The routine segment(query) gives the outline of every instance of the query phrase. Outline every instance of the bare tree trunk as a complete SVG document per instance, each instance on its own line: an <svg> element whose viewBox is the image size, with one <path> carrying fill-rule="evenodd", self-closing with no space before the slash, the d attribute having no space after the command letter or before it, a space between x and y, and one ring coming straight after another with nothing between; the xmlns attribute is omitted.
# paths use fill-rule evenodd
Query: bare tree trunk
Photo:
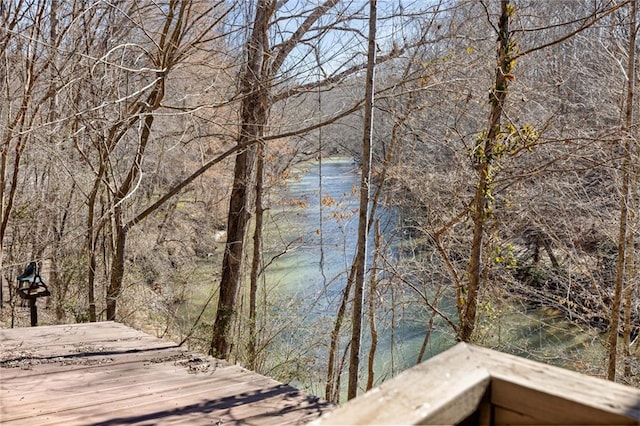
<svg viewBox="0 0 640 426"><path fill-rule="evenodd" d="M636 271L634 247L635 242L634 233L632 230L627 236L627 246L626 248L627 254L625 267L626 281L623 292L624 325L623 344L624 370L623 374L626 378L632 375L631 366L631 336L632 326L631 317L633 292L636 275ZM631 178L631 191L629 217L629 221L631 229L635 229L635 225L637 225L635 208L636 204L635 196L637 189L636 178ZM637 176L634 170L632 176Z"/></svg>
<svg viewBox="0 0 640 426"><path fill-rule="evenodd" d="M134 188L135 183L141 172L141 165L151 138L151 131L154 120L154 113L160 106L165 94L165 82L168 74L184 52L180 51L187 27L192 5L191 1L172 2L164 18L163 27L158 44L158 55L155 59L158 67L161 71L155 74L156 79L153 88L144 100L131 114L120 134L125 131L139 121L143 121L136 154L130 166L126 177L115 193L113 202L115 225L115 248L112 258L110 282L107 291L107 320L116 320L116 313L117 301L122 291L127 233L131 227L137 224L137 218L126 223L123 217L122 203Z"/></svg>
<svg viewBox="0 0 640 426"><path fill-rule="evenodd" d="M339 392L341 367L336 367L336 362L338 358L338 347L340 334L352 285L354 281L354 269L352 268L344 290L331 334L330 345L328 354L327 371L325 390L325 398L329 401L339 404ZM399 140L398 133L399 128L404 121L409 117L406 113L394 123L392 133L390 144L386 151L383 168L378 176L378 184L374 195L372 199L368 233L372 224L382 193L388 170L391 166ZM322 266L323 255L322 250L322 203L320 203L320 237L321 253L320 266L323 277ZM319 187L322 188L322 181L321 164L320 162L319 179ZM411 104L414 100L413 96L409 94ZM411 68L408 67L406 72Z"/></svg>
<svg viewBox="0 0 640 426"><path fill-rule="evenodd" d="M608 359L607 378L614 382L616 378L616 371L618 340L620 321L620 313L623 287L625 282L625 263L627 255L626 251L629 231L628 227L629 209L631 201L630 184L631 172L632 130L633 122L635 75L635 48L637 31L636 24L636 0L629 2L629 39L627 73L626 106L622 131L623 137L623 157L618 242L617 240L617 251L616 274L608 340Z"/></svg>
<svg viewBox="0 0 640 426"><path fill-rule="evenodd" d="M114 231L115 229L115 249L112 255L111 272L110 280L106 295L106 319L109 321L115 321L117 312L117 302L122 290L122 284L124 273L124 266L126 243L127 228L121 224L121 213L119 205L114 213L115 217Z"/></svg>
<svg viewBox="0 0 640 426"><path fill-rule="evenodd" d="M242 279L245 238L251 214L252 194L251 190L256 162L256 147L253 143L236 156L233 185L230 199L227 228L227 240L223 259L221 280L216 319L213 326L212 339L209 351L212 355L224 358L228 357L230 350L229 328L236 309L236 300ZM268 116L268 92L265 69L268 52L268 25L275 6L272 0L260 0L257 6L253 29L248 45L248 59L242 82L241 124L237 144L241 145L260 140L263 135Z"/></svg>
<svg viewBox="0 0 640 426"><path fill-rule="evenodd" d="M9 85L4 86L7 91L5 100L10 103L12 96L16 96L16 103L15 108L10 105L6 105L8 113L1 127L0 135L2 136L0 151L0 270L4 263L5 239L16 199L17 189L19 183L20 167L25 149L29 141L27 129L30 129L39 109L55 92L47 93L43 95L37 91L37 82L52 64L53 57L45 58L40 58L41 52L36 46L39 42L40 25L47 11L47 1L42 1L30 3L28 20L32 20L20 36L29 41L22 46L21 68L22 87L15 94L10 94ZM0 52L9 65L8 56L11 39L18 34L13 28L20 22L23 11L18 7L13 9L9 8L0 17L0 26L12 31L5 31Z"/></svg>
<svg viewBox="0 0 640 426"><path fill-rule="evenodd" d="M227 357L230 351L229 327L235 313L237 296L243 276L243 259L245 251L245 239L251 214L253 180L256 163L256 143L263 140L268 120L272 80L290 53L301 41L309 29L331 8L340 0L328 0L314 8L287 40L279 44L278 49L273 51L269 48L268 31L270 20L279 4L274 0L259 0L256 9L256 13L251 36L247 44L248 57L241 84L242 100L240 110L241 125L236 145L248 147L236 156L233 184L230 199L227 228L227 241L223 258L219 300L216 318L214 323L209 353L216 356Z"/></svg>
<svg viewBox="0 0 640 426"><path fill-rule="evenodd" d="M339 403L339 379L341 368L335 366L338 359L338 348L341 328L345 318L347 305L353 281L353 269L352 269L346 285L343 291L340 305L336 317L332 331L330 345L328 353L327 378L325 388L325 398L330 402Z"/></svg>
<svg viewBox="0 0 640 426"><path fill-rule="evenodd" d="M253 254L250 279L249 308L249 331L248 354L249 361L248 368L252 370L256 370L257 360L257 297L259 274L262 258L262 234L264 209L262 200L263 190L264 158L264 146L261 142L258 146L256 176L255 225L253 243Z"/></svg>
<svg viewBox="0 0 640 426"><path fill-rule="evenodd" d="M101 184L105 163L101 160L99 172L94 181L94 185L88 199L87 227L86 228L86 247L88 258L87 293L88 301L88 316L90 322L97 322L95 291L95 280L97 264L96 255L96 241L95 210L98 191Z"/></svg>
<svg viewBox="0 0 640 426"><path fill-rule="evenodd" d="M354 278L354 295L352 317L352 330L349 369L349 379L347 393L347 399L356 398L358 387L358 373L360 362L360 352L362 329L362 312L367 252L367 239L369 219L369 207L370 195L373 127L374 82L375 74L376 46L377 0L370 0L369 19L368 52L365 95L364 127L362 147L362 157L358 233L358 239L355 258L353 267L355 271Z"/></svg>
<svg viewBox="0 0 640 426"><path fill-rule="evenodd" d="M433 301L430 305L431 309L431 312L421 347L418 354L416 364L422 363L429 342L433 331L435 316L436 318L437 312L436 307L438 304L443 285L439 285L435 293Z"/></svg>
<svg viewBox="0 0 640 426"><path fill-rule="evenodd" d="M477 177L475 193L471 208L471 215L473 223L473 236L470 259L468 265L468 283L466 289L457 288L457 305L460 324L458 335L458 340L468 342L471 338L475 325L476 318L477 298L481 283L481 264L484 229L491 201L492 179L492 162L497 141L501 133L501 120L507 94L508 84L514 62L510 51L512 47L510 39L509 24L511 6L508 0L501 0L501 12L498 29L498 46L496 71L494 87L490 94L491 108L487 130L479 138L473 152Z"/></svg>
<svg viewBox="0 0 640 426"><path fill-rule="evenodd" d="M140 165L149 142L154 118L151 110L157 109L164 95L164 82L163 77L159 77L156 87L150 94L147 100L149 110L144 118L137 153L126 177L115 195L113 203L115 207L113 212L115 237L115 249L112 255L110 279L106 297L106 308L107 320L115 322L117 313L117 302L122 292L125 264L126 241L129 224L124 223L123 216L122 203L133 188L136 180L140 173Z"/></svg>
<svg viewBox="0 0 640 426"><path fill-rule="evenodd" d="M632 374L631 365L631 344L632 346L631 336L633 325L631 319L632 303L637 277L637 269L635 251L635 239L633 230L638 228L637 195L638 187L637 182L638 178L637 155L637 142L634 136L634 141L632 145L631 162L630 191L631 191L628 222L631 230L627 236L627 252L625 269L626 277L626 284L623 291L624 311L624 326L623 345L624 367L624 376L629 378Z"/></svg>
<svg viewBox="0 0 640 426"><path fill-rule="evenodd" d="M367 391L373 387L375 373L374 364L377 347L378 339L375 311L375 298L377 279L377 265L381 248L381 237L379 220L375 220L375 243L374 256L372 260L372 268L369 280L370 284L368 313L371 342L368 357L368 372L366 388Z"/></svg>

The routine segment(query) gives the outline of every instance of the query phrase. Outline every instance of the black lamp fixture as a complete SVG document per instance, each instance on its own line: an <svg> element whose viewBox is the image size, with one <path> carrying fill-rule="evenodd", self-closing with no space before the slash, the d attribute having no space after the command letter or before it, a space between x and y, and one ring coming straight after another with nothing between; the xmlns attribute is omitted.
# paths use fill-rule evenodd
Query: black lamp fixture
<svg viewBox="0 0 640 426"><path fill-rule="evenodd" d="M37 262L31 262L20 276L17 277L18 283L18 293L22 299L29 299L31 322L31 326L37 326L38 319L37 316L37 308L36 301L38 297L51 296L48 288L39 273Z"/></svg>

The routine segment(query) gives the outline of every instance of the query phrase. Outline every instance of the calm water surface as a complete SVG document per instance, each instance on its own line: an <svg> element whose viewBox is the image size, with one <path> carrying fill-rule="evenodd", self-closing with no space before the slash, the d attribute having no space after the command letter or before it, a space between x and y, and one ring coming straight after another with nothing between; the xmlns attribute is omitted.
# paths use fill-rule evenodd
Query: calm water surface
<svg viewBox="0 0 640 426"><path fill-rule="evenodd" d="M286 310L297 309L296 323L290 332L282 333L287 344L311 345L316 349L309 353L309 366L322 378L330 332L353 257L356 243L359 171L350 158L332 158L323 160L322 164L312 162L300 165L284 188L271 203L268 217L265 222L265 259L275 257L265 271L266 285L272 297L283 303ZM602 347L599 338L561 319L555 318L542 311L532 311L524 313L520 310L507 313L486 332L483 343L514 353L532 358L547 359L558 364L572 367L571 362L583 356L596 363L602 356ZM393 291L388 286L376 297L379 341L375 365L378 379L387 378L415 364L425 333L430 312L416 302L415 295L406 289ZM455 343L451 330L437 318L425 355L425 359L446 349ZM388 241L394 238L394 213L381 207L377 214L381 224L382 233ZM366 360L369 342L368 334L364 335L362 360ZM445 300L444 309L453 314L453 300ZM300 384L315 391L313 384ZM370 246L369 259L374 250ZM401 241L391 242L391 247Z"/></svg>

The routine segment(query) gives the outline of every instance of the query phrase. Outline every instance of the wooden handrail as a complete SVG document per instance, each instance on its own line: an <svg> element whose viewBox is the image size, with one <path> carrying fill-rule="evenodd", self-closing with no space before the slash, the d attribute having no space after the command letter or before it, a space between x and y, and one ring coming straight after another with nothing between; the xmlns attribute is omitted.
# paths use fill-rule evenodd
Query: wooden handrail
<svg viewBox="0 0 640 426"><path fill-rule="evenodd" d="M486 425L509 424L531 424L564 425L569 424L614 425L623 424L640 425L640 390L630 387L481 347L460 343L452 348L408 370L318 419L314 424L479 424Z"/></svg>

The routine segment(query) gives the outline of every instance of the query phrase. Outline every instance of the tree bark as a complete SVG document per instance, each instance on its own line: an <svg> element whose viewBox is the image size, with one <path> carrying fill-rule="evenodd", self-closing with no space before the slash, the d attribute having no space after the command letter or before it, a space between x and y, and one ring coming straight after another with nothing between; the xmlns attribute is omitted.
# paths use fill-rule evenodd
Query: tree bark
<svg viewBox="0 0 640 426"><path fill-rule="evenodd" d="M629 228L628 223L631 195L630 191L632 139L631 131L633 124L635 73L635 50L637 30L636 25L636 0L629 2L629 38L627 72L626 106L622 128L623 146L622 174L619 223L619 230L617 244L616 274L614 284L613 304L611 308L610 327L608 338L608 361L607 376L608 380L615 381L616 377L616 370L618 346L618 337L620 326L620 313L623 289L625 281L625 263L627 255L627 249Z"/></svg>
<svg viewBox="0 0 640 426"><path fill-rule="evenodd" d="M288 56L318 19L319 19L340 0L328 0L314 8L287 40L280 44L277 50L271 50L268 41L268 32L270 20L278 6L275 0L258 0L252 33L247 44L248 57L241 84L241 123L236 145L248 147L236 156L232 191L230 197L227 228L227 241L223 258L222 273L217 313L213 328L209 354L225 358L229 356L231 346L229 328L235 313L237 296L243 276L243 259L245 251L245 243L254 195L252 189L255 177L254 172L256 165L256 143L263 142L271 103L270 98L273 80Z"/></svg>
<svg viewBox="0 0 640 426"><path fill-rule="evenodd" d="M107 320L116 320L117 301L122 291L125 263L126 238L130 227L136 224L136 220L126 223L123 217L124 213L122 204L134 188L135 183L141 173L141 165L151 138L151 131L154 120L154 113L160 106L165 94L165 83L167 76L178 59L180 44L183 39L189 13L191 2L186 0L181 2L172 2L165 17L164 24L158 45L158 51L155 60L157 66L161 71L156 72L156 79L153 88L144 101L139 103L122 126L118 134L122 135L138 121L143 121L136 154L130 166L126 177L116 191L112 205L115 224L115 250L112 257L110 282L107 291Z"/></svg>
<svg viewBox="0 0 640 426"><path fill-rule="evenodd" d="M264 209L262 199L263 192L264 156L264 144L258 144L256 179L255 192L256 192L255 209L255 226L253 240L253 254L250 278L249 307L249 314L248 323L249 331L248 354L248 368L255 371L257 364L257 306L258 288L262 259L262 233Z"/></svg>
<svg viewBox="0 0 640 426"><path fill-rule="evenodd" d="M354 281L353 276L354 272L352 268L346 285L342 293L341 302L339 307L331 334L330 345L328 353L327 374L325 388L325 398L334 403L339 403L339 388L341 369L339 365L337 366L340 335L340 331L345 318L348 301L352 285Z"/></svg>
<svg viewBox="0 0 640 426"><path fill-rule="evenodd" d="M501 120L507 95L508 83L513 65L513 61L510 54L511 47L509 28L510 11L511 7L508 0L501 0L501 12L498 28L498 43L496 72L494 86L490 94L491 110L489 116L488 127L484 135L480 136L473 153L477 177L475 193L471 208L471 216L473 224L473 236L471 248L471 253L468 265L468 283L466 288L457 288L457 303L460 325L458 333L458 341L469 342L475 327L478 294L481 284L482 250L483 246L484 228L491 202L492 168L494 149L501 132Z"/></svg>
<svg viewBox="0 0 640 426"><path fill-rule="evenodd" d="M252 32L248 45L248 59L242 82L241 124L237 141L238 145L248 146L236 156L233 184L229 205L227 229L227 240L223 257L222 272L216 319L213 326L212 337L209 351L212 355L223 358L228 358L230 351L229 329L236 309L236 300L242 279L245 238L251 216L252 192L256 159L256 146L250 142L261 140L268 117L268 77L265 73L265 63L268 53L268 23L276 5L270 0L259 0L257 8Z"/></svg>
<svg viewBox="0 0 640 426"><path fill-rule="evenodd" d="M150 139L154 116L150 110L157 109L164 94L164 82L162 78L156 83L156 87L148 97L149 110L144 119L137 152L134 160L131 165L127 176L117 191L112 204L115 206L113 211L115 234L115 249L112 256L110 280L106 296L106 308L107 320L115 322L117 314L117 302L122 292L125 264L126 239L129 228L124 222L123 202L133 188L136 180L140 173L140 166Z"/></svg>
<svg viewBox="0 0 640 426"><path fill-rule="evenodd" d="M375 73L376 45L377 0L370 0L369 17L368 50L365 96L365 105L363 129L362 154L358 231L358 238L356 252L353 267L355 271L354 278L354 295L352 317L352 330L349 369L349 379L347 393L347 399L356 398L358 387L358 373L360 362L360 351L362 332L362 313L365 281L369 222L369 208L370 194L373 126L374 86Z"/></svg>
<svg viewBox="0 0 640 426"><path fill-rule="evenodd" d="M375 224L375 247L372 262L372 268L369 281L370 283L370 287L368 305L369 312L368 312L371 343L368 355L368 366L367 383L365 389L367 391L373 388L375 373L375 356L377 348L378 338L375 311L375 297L377 281L377 264L381 248L381 237L379 220L376 219Z"/></svg>

